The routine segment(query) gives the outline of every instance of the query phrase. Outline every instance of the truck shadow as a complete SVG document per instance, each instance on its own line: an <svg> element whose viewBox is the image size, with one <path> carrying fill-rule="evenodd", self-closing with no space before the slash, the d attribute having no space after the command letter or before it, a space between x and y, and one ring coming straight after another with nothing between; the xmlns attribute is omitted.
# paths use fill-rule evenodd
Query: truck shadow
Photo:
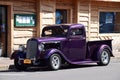
<svg viewBox="0 0 120 80"><path fill-rule="evenodd" d="M44 68L42 67L43 68L37 67L28 68L28 69L24 71L20 71L16 69L15 69L14 65L10 65L8 70L0 70L0 72L45 72L54 71L58 71L56 70L50 70L45 67ZM83 65L66 65L62 66L59 70L66 70L77 69L86 68L95 67L99 65L93 64L85 64Z"/></svg>
<svg viewBox="0 0 120 80"><path fill-rule="evenodd" d="M70 65L62 66L60 70L71 69L72 69L85 68L95 67L99 65L96 64L84 64L80 65Z"/></svg>

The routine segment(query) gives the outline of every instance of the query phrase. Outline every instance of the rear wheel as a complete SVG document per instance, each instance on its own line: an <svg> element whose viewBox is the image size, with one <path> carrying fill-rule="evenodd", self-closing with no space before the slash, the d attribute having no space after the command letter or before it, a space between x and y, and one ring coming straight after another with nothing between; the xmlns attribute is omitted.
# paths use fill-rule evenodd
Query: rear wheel
<svg viewBox="0 0 120 80"><path fill-rule="evenodd" d="M14 64L16 69L21 71L22 70L26 70L28 68L26 66L22 65L19 64L19 59L18 58L14 60Z"/></svg>
<svg viewBox="0 0 120 80"><path fill-rule="evenodd" d="M100 60L97 64L101 66L105 66L109 64L110 60L110 51L107 49L103 49L103 50L100 55Z"/></svg>
<svg viewBox="0 0 120 80"><path fill-rule="evenodd" d="M61 64L61 59L60 55L55 53L56 54L52 54L50 57L48 62L50 62L48 64L50 69L54 70L58 70L60 68Z"/></svg>

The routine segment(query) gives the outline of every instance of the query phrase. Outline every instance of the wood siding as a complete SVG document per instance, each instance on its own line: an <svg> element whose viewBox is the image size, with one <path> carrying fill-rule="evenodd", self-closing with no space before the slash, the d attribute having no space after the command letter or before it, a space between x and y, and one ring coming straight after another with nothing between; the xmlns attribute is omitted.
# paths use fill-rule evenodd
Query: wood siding
<svg viewBox="0 0 120 80"><path fill-rule="evenodd" d="M76 10L77 4L77 0L72 1L74 0L56 0L56 9L62 9L67 10L67 23L76 23L77 21L76 14L77 16L77 8Z"/></svg>
<svg viewBox="0 0 120 80"><path fill-rule="evenodd" d="M77 23L79 23L85 25L86 31L87 36L86 34L87 37L87 40L89 40L89 33L90 29L89 31L89 25L90 13L90 9L89 0L88 2L86 1L80 1L78 5L78 18L77 16L78 20Z"/></svg>
<svg viewBox="0 0 120 80"><path fill-rule="evenodd" d="M55 15L56 9L61 9L68 10L68 21L66 22L71 23L76 22L77 18L75 18L76 11L75 13L72 12L76 10L74 6L74 1L72 0L63 0L65 1L61 0L41 0L40 5L40 14L41 12L40 16L40 20L41 24L39 25L41 26L40 30L41 28L40 32L42 32L42 28L47 25L51 24L55 24L55 19L56 21L55 17L56 19Z"/></svg>
<svg viewBox="0 0 120 80"><path fill-rule="evenodd" d="M18 49L19 44L24 44L25 45L28 39L32 37L36 37L37 35L36 26L34 27L29 27L29 26L24 28L20 27L16 27L16 26L10 28L13 29L13 33L12 31L13 35L11 36L9 36L13 38L12 41L13 39L12 43L13 47L12 46L12 51ZM36 6L36 0L5 0L2 2L11 2L13 7L13 13L12 14L14 19L14 14L36 14L37 11ZM14 25L13 23L12 25Z"/></svg>
<svg viewBox="0 0 120 80"><path fill-rule="evenodd" d="M118 50L120 46L118 45L120 42L120 33L114 34L116 33L106 34L100 34L99 31L99 12L101 11L120 12L120 3L118 2L113 2L106 0L102 1L104 0L1 0L2 2L2 6L3 4L7 5L10 3L9 7L8 8L8 12L10 12L10 18L8 15L8 26L10 26L8 29L11 31L8 31L8 40L11 42L8 42L8 48L10 49L9 53L10 52L17 49L19 44L23 44L26 45L26 42L29 38L34 37L40 37L42 30L43 27L50 24L55 24L55 15L56 9L64 9L68 10L68 23L79 23L85 25L86 29L87 36L87 40L92 40L90 41L97 40L104 40L113 39L113 48L116 50ZM36 14L37 16L37 25L34 27L29 27L21 28L14 26L14 14ZM118 25L115 29L120 30L119 25L119 24ZM116 22L117 23L118 23L120 22L118 19ZM120 17L119 15L118 17Z"/></svg>
<svg viewBox="0 0 120 80"><path fill-rule="evenodd" d="M71 0L56 0L56 8L59 9L72 9L73 7L73 5L75 1Z"/></svg>
<svg viewBox="0 0 120 80"><path fill-rule="evenodd" d="M100 11L111 12L120 12L120 5L119 7L120 3L110 2L94 1L96 0L91 1L87 0L88 1L81 0L77 0L79 1L78 4L78 12L77 16L78 20L77 23L80 23L85 25L86 27L87 40L91 41L98 40L106 40L113 39L112 43L113 47L113 50L118 50L116 51L120 50L119 48L120 46L119 47L120 41L119 41L120 39L120 33L116 33L100 34L99 31L99 13ZM120 30L119 25L119 24L117 24L118 22L119 23L119 20L116 21L116 22L117 25L117 30ZM118 13L118 17L120 17L119 15Z"/></svg>
<svg viewBox="0 0 120 80"><path fill-rule="evenodd" d="M99 31L99 13L100 11L109 12L120 12L120 5L119 7L120 3L106 2L91 2L91 20L90 33L91 33L90 36L90 40L106 40L113 39L112 43L113 47L113 50L118 50L120 46L119 47L120 41L119 42L120 39L120 34L118 33L112 33L100 34ZM120 28L117 27L118 31ZM118 19L118 21L116 23L120 21ZM95 34L92 34L93 33Z"/></svg>
<svg viewBox="0 0 120 80"><path fill-rule="evenodd" d="M13 36L14 40L14 43L13 41L14 49L14 50L18 49L18 45L23 44L25 45L28 39L32 37L36 37L37 36L36 32L37 33L36 29L36 25L35 27L30 27L26 28L28 27L22 28L17 28L15 25L14 28L14 35L13 33L14 37ZM37 12L36 7L36 0L23 0L17 1L19 0L15 0L11 1L13 2L13 8L14 14L36 14L36 10Z"/></svg>
<svg viewBox="0 0 120 80"><path fill-rule="evenodd" d="M40 10L41 16L40 14L40 19L41 25L40 23L41 29L40 27L42 33L42 28L47 25L54 24L55 24L55 0L41 0L40 4L41 2Z"/></svg>

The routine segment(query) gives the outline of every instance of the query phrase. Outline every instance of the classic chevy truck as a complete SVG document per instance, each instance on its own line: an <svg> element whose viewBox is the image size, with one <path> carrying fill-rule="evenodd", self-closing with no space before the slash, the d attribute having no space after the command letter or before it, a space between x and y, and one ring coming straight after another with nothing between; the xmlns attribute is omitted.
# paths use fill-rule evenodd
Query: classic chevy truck
<svg viewBox="0 0 120 80"><path fill-rule="evenodd" d="M76 65L86 63L96 63L99 65L103 66L108 65L110 61L110 57L112 57L113 56L112 51L111 40L95 41L87 41L86 39L86 35L85 26L81 24L62 24L58 25L49 25L43 28L41 38L32 38L27 41L27 47L21 46L18 48L20 49L12 53L11 59L14 59L14 63L16 68L20 70L24 70L29 67L34 66L46 66L50 69L54 70L58 70L61 66L61 64L68 63L72 65Z"/></svg>

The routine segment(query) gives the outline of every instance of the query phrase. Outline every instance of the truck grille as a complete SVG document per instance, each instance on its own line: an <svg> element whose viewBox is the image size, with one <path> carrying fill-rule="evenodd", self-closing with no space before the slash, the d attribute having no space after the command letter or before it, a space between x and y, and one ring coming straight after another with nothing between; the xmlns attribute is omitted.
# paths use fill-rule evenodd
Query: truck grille
<svg viewBox="0 0 120 80"><path fill-rule="evenodd" d="M26 56L28 59L35 58L37 53L37 41L33 40L29 40L27 44L27 56Z"/></svg>

